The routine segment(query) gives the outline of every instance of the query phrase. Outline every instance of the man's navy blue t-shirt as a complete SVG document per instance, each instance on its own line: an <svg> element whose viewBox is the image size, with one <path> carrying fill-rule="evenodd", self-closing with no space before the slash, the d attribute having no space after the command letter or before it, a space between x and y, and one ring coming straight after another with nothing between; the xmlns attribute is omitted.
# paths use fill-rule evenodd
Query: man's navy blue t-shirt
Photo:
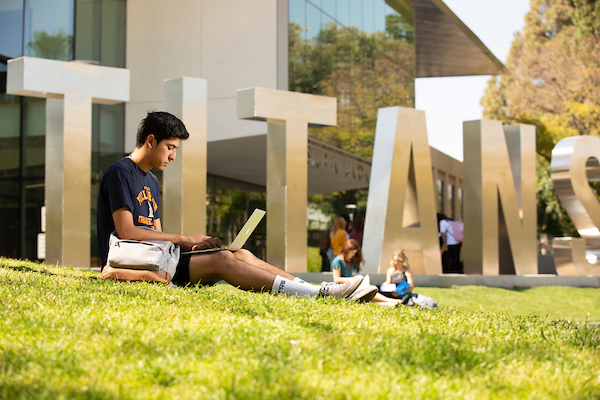
<svg viewBox="0 0 600 400"><path fill-rule="evenodd" d="M113 212L123 207L127 207L132 212L134 225L156 228L156 220L160 219L159 208L159 185L158 180L152 172L144 173L129 157L125 157L107 168L102 178L98 195L97 212L98 252L103 267L106 265L110 234L116 230L112 216Z"/></svg>

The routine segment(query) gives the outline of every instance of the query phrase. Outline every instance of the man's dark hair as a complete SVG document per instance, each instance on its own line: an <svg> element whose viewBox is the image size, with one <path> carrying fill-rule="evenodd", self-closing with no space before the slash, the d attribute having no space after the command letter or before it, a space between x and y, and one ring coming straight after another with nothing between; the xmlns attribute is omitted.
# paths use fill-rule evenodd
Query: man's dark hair
<svg viewBox="0 0 600 400"><path fill-rule="evenodd" d="M159 144L163 139L176 138L183 140L188 139L189 135L182 121L170 113L159 111L148 112L147 117L140 122L137 133L136 147L141 148L150 134L153 134Z"/></svg>

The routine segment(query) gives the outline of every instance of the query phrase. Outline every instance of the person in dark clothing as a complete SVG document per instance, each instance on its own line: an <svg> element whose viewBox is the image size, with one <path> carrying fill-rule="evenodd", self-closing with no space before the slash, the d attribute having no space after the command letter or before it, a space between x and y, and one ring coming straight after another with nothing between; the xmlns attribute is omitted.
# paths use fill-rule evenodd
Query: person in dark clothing
<svg viewBox="0 0 600 400"><path fill-rule="evenodd" d="M320 254L322 259L321 272L330 272L330 260L327 252L331 247L330 238L330 234L331 226L323 232L322 237L319 244Z"/></svg>

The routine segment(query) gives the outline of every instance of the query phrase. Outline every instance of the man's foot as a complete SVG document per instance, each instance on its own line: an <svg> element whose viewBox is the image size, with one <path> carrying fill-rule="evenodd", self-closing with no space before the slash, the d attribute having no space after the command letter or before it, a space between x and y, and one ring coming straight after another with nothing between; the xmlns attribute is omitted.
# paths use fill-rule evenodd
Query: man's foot
<svg viewBox="0 0 600 400"><path fill-rule="evenodd" d="M356 275L350 280L344 283L339 284L332 282L323 282L319 291L319 297L325 297L330 296L337 297L346 298L353 294L362 282L363 278L361 275Z"/></svg>
<svg viewBox="0 0 600 400"><path fill-rule="evenodd" d="M360 288L355 291L349 298L349 300L352 300L360 302L367 302L372 300L378 292L377 286L371 285L364 288Z"/></svg>

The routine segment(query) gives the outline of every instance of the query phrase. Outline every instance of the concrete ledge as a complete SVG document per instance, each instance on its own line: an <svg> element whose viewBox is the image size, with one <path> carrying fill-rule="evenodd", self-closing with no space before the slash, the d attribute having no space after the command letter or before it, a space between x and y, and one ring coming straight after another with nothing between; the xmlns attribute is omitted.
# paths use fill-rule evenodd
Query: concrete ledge
<svg viewBox="0 0 600 400"><path fill-rule="evenodd" d="M415 283L416 287L438 287L465 286L469 285L495 287L511 289L518 288L526 288L540 286L594 287L595 288L600 288L600 276L576 276L562 277L555 275L539 274L541 275L526 275L522 276L512 275L498 275L494 276L474 275L450 274L442 275L414 275ZM324 281L333 281L332 273L295 273L294 275L310 283L320 283ZM376 275L370 274L371 283L375 285L381 285L385 280L385 275L380 274Z"/></svg>

